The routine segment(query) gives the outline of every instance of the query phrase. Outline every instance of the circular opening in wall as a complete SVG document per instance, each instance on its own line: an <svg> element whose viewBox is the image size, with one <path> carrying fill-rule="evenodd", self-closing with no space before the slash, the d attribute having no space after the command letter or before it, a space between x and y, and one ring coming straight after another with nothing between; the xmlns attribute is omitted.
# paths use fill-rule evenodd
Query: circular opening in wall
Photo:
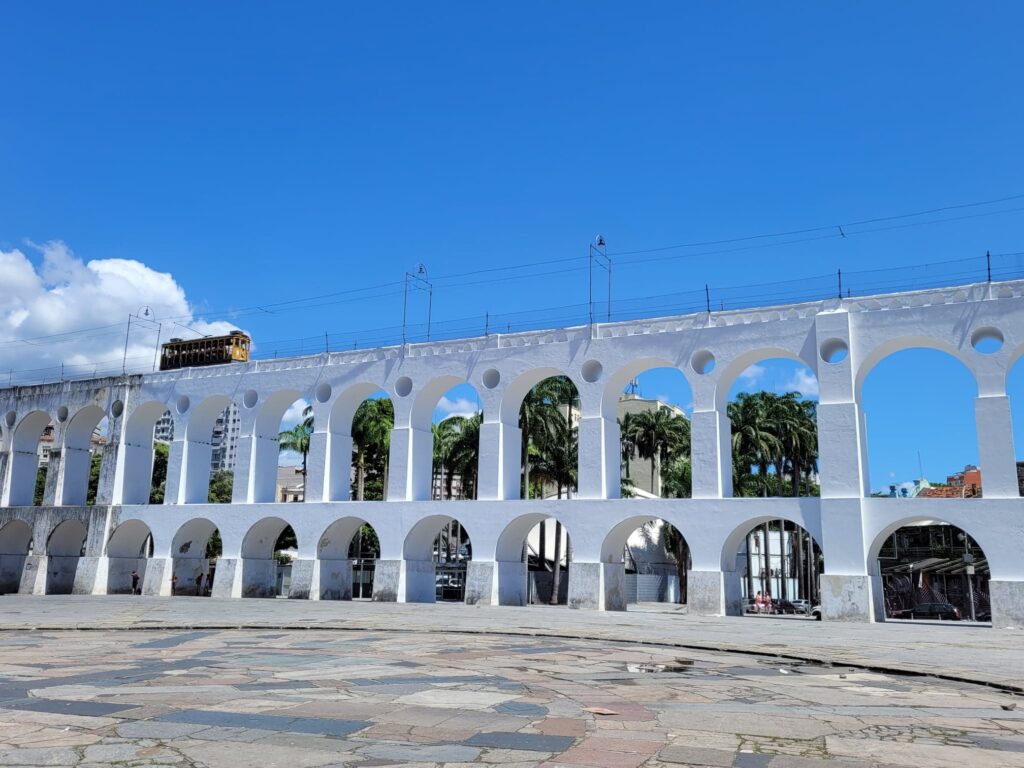
<svg viewBox="0 0 1024 768"><path fill-rule="evenodd" d="M315 397L318 402L325 403L329 401L332 395L332 388L330 384L326 382L322 382L315 388Z"/></svg>
<svg viewBox="0 0 1024 768"><path fill-rule="evenodd" d="M833 338L822 343L819 351L822 360L831 364L838 364L847 358L849 351L847 343L843 340L838 338Z"/></svg>
<svg viewBox="0 0 1024 768"><path fill-rule="evenodd" d="M182 395L177 399L176 404L176 409L179 414L184 414L189 410L190 406L190 400L187 395Z"/></svg>
<svg viewBox="0 0 1024 768"><path fill-rule="evenodd" d="M249 409L253 408L258 403L259 397L257 391L253 389L248 389L243 396L243 405Z"/></svg>
<svg viewBox="0 0 1024 768"><path fill-rule="evenodd" d="M603 370L602 364L596 360L587 360L581 367L581 374L584 380L589 383L597 382L601 377Z"/></svg>
<svg viewBox="0 0 1024 768"><path fill-rule="evenodd" d="M17 418L16 412L12 410L6 413L4 420L5 425L9 428L13 428Z"/></svg>
<svg viewBox="0 0 1024 768"><path fill-rule="evenodd" d="M711 373L714 369L716 362L714 355L708 350L702 350L695 353L691 359L691 366L694 371L699 374L704 375Z"/></svg>
<svg viewBox="0 0 1024 768"><path fill-rule="evenodd" d="M57 418L59 422L65 422L68 418L69 414L69 410L67 406L60 406L57 411Z"/></svg>
<svg viewBox="0 0 1024 768"><path fill-rule="evenodd" d="M110 408L110 415L115 418L119 418L123 414L124 408L123 402L119 400L115 400L112 404Z"/></svg>
<svg viewBox="0 0 1024 768"><path fill-rule="evenodd" d="M412 379L407 376L402 376L395 382L395 391L398 396L405 397L411 393L413 385Z"/></svg>
<svg viewBox="0 0 1024 768"><path fill-rule="evenodd" d="M984 327L976 330L972 333L971 340L972 347L978 352L982 354L992 354L999 351L1003 345L1004 341L1004 337L998 329L991 327Z"/></svg>
<svg viewBox="0 0 1024 768"><path fill-rule="evenodd" d="M500 372L496 369L491 368L485 371L482 376L482 384L488 389L494 389L500 382Z"/></svg>

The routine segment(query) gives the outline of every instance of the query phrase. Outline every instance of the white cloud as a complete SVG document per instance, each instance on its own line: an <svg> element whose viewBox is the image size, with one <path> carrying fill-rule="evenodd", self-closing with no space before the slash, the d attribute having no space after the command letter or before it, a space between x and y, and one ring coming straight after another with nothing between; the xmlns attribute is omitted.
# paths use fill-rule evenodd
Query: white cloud
<svg viewBox="0 0 1024 768"><path fill-rule="evenodd" d="M303 411L310 405L307 401L300 399L291 405L285 413L282 419L281 431L286 431L291 429L303 420Z"/></svg>
<svg viewBox="0 0 1024 768"><path fill-rule="evenodd" d="M183 290L169 273L159 272L136 260L115 258L83 261L62 241L28 245L42 257L38 266L20 249L0 252L0 371L15 370L14 381L25 383L55 378L63 362L66 376L119 373L125 350L126 319L148 306L157 321L164 320L160 339L192 335L167 320L172 317L204 334L222 334L237 327L227 322L207 322L196 319ZM151 370L156 352L157 324L133 318L127 353L128 372ZM62 334L76 335L40 338ZM7 377L0 375L1 385Z"/></svg>
<svg viewBox="0 0 1024 768"><path fill-rule="evenodd" d="M453 400L444 395L438 403L436 410L443 414L442 420L454 416L471 417L481 409L478 403L467 398L457 398Z"/></svg>
<svg viewBox="0 0 1024 768"><path fill-rule="evenodd" d="M737 381L741 387L748 388L756 386L762 379L766 371L765 367L757 364L753 364L744 370L739 376Z"/></svg>
<svg viewBox="0 0 1024 768"><path fill-rule="evenodd" d="M816 377L808 370L804 368L798 368L794 370L792 377L788 380L779 388L779 392L783 393L793 391L800 392L803 397L808 398L817 398L819 394L819 386Z"/></svg>

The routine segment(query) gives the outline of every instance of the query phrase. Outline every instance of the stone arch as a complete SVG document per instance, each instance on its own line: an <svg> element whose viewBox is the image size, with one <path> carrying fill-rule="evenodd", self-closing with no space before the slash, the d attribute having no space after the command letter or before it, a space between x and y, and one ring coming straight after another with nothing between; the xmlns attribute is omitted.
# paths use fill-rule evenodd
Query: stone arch
<svg viewBox="0 0 1024 768"><path fill-rule="evenodd" d="M819 451L809 452L816 446L818 385L816 367L802 356L780 348L750 350L729 363L716 387L716 401L725 417L721 432L721 476L727 479L728 497L772 496L812 495L813 472ZM758 376L763 376L780 362L797 364L791 373L793 380L782 385L753 378L746 385L742 380L745 372L759 368ZM807 428L807 432L772 429L772 419L763 421L764 406L799 417ZM773 437L780 441L772 452L762 452L758 446ZM737 446L741 448L739 455L750 458L737 467L734 460ZM802 434L806 434L807 440L795 441Z"/></svg>
<svg viewBox="0 0 1024 768"><path fill-rule="evenodd" d="M917 462L912 458L917 450L927 447L929 434L932 440L944 434L958 434L962 439L957 442L964 463L950 466L943 465L938 470L944 476L964 469L968 463L980 463L976 401L978 393L978 379L969 362L961 352L948 343L929 339L903 337L876 347L870 358L859 367L856 388L861 434L862 461L866 496L874 489L884 492L887 478L898 483L919 480ZM872 444L878 444L878 434L885 434L906 458L901 473L894 478L879 477L879 471L872 472ZM941 419L932 418L932 409L924 409L925 400L916 390L926 386L930 390L958 394L943 399ZM926 377L920 367L945 366L941 377ZM889 386L884 387L876 382L890 376ZM927 467L929 456L925 450L922 463ZM890 447L890 453L898 452Z"/></svg>
<svg viewBox="0 0 1024 768"><path fill-rule="evenodd" d="M372 580L376 564L368 565L362 562L366 553L356 552L354 558L352 550L357 536L364 525L373 528L368 521L360 517L350 516L333 521L322 534L317 544L317 556L319 563L319 600L350 600L354 597L369 597L372 593ZM380 558L379 548L374 554L373 561Z"/></svg>
<svg viewBox="0 0 1024 768"><path fill-rule="evenodd" d="M276 597L278 593L277 582L277 561L274 556L276 544L283 533L292 526L280 517L266 517L255 522L246 533L243 539L241 549L242 583L242 597Z"/></svg>
<svg viewBox="0 0 1024 768"><path fill-rule="evenodd" d="M121 497L122 504L148 504L152 490L153 467L155 453L154 432L156 424L168 410L167 404L156 400L145 402L137 406L128 418L125 428L124 439L120 447L124 454Z"/></svg>
<svg viewBox="0 0 1024 768"><path fill-rule="evenodd" d="M38 448L41 436L52 420L50 414L44 411L36 410L25 415L18 422L12 435L8 490L8 506L31 506L34 502L37 471L39 467Z"/></svg>
<svg viewBox="0 0 1024 768"><path fill-rule="evenodd" d="M500 533L497 542L495 555L497 570L499 605L526 605L532 602L540 602L530 588L530 566L531 552L535 564L539 569L541 561L546 562L551 551L552 573L551 583L546 587L549 603L554 581L553 571L554 563L558 563L561 572L561 561L565 560L565 571L560 573L559 580L558 603L565 603L569 593L569 573L571 569L570 545L571 535L568 528L558 518L544 513L535 512L518 516L509 522ZM528 539L538 526L545 526L544 545L540 543L542 536L538 529L537 546L528 545ZM558 557L554 556L556 540L560 542ZM556 538L555 533L560 528L564 535ZM550 543L546 534L547 530L552 529ZM538 579L534 576L535 587ZM557 525L551 526L553 520Z"/></svg>
<svg viewBox="0 0 1024 768"><path fill-rule="evenodd" d="M855 383L855 397L860 403L864 383L874 368L885 359L899 352L910 349L931 349L946 353L960 362L967 369L975 383L977 394L977 377L970 360L966 353L949 342L939 339L923 336L902 336L887 341L876 346L862 356L860 361L856 368Z"/></svg>
<svg viewBox="0 0 1024 768"><path fill-rule="evenodd" d="M192 518L181 525L173 537L171 549L173 595L196 595L196 578L203 576L202 587L198 590L201 595L212 594L216 576L217 559L220 553L216 544L219 540L220 533L216 525L207 518Z"/></svg>
<svg viewBox="0 0 1024 768"><path fill-rule="evenodd" d="M232 401L224 395L214 395L207 398L195 407L189 416L185 430L185 442L184 503L207 503L211 478L212 446L212 433L218 417L232 405Z"/></svg>
<svg viewBox="0 0 1024 768"><path fill-rule="evenodd" d="M106 552L108 560L107 594L132 594L132 571L137 574L140 593L143 588L147 571L146 564L147 559L152 556L153 546L152 532L147 524L137 519L130 519L122 522L115 528L107 542Z"/></svg>
<svg viewBox="0 0 1024 768"><path fill-rule="evenodd" d="M994 539L986 526L978 525L975 517L955 522L950 518L968 517L964 515L942 516L915 514L889 521L868 541L866 566L872 582L875 621L883 621L889 618L915 618L900 615L903 610L913 611L915 582L927 580L933 589L939 586L932 580L942 578L942 586L925 599L953 603L961 612L962 619L970 618L972 607L965 598L969 594L975 615L988 614L988 620L992 619L988 587L989 581L1012 573L1012 560L1017 558L1017 542L1012 542L1007 559L1005 542ZM881 566L881 554L892 536L906 528L925 529L933 527L940 529L949 528L951 551L945 558L929 547L926 553L915 553L911 547L909 560L911 567L902 574L886 573ZM967 576L958 543L973 558L970 565L979 567L973 576ZM961 565L961 572L955 574L953 585L956 598L949 591L949 571ZM911 566L915 557L926 569L916 570ZM954 528L967 536L963 542L953 534ZM966 578L972 583L969 589L956 589L963 586ZM904 564L899 563L893 571L901 571ZM975 535L974 530L982 532L981 540ZM899 587L909 587L909 594ZM936 562L945 559L946 563Z"/></svg>
<svg viewBox="0 0 1024 768"><path fill-rule="evenodd" d="M514 426L518 424L520 408L525 397L535 386L548 378L562 376L570 379L579 391L581 384L569 371L554 367L538 367L521 373L509 383L502 393L498 409L500 421L507 425Z"/></svg>
<svg viewBox="0 0 1024 768"><path fill-rule="evenodd" d="M249 474L251 500L256 503L276 502L277 468L279 463L281 426L284 415L292 405L303 398L303 393L293 389L282 389L269 394L264 401L257 404L257 414L252 427L252 468Z"/></svg>
<svg viewBox="0 0 1024 768"><path fill-rule="evenodd" d="M408 531L403 546L404 593L399 585L399 599L408 602L436 602L438 591L445 600L445 583L438 584L439 568L446 573L451 570L450 579L463 579L461 586L464 595L464 580L468 561L472 559L472 534L456 518L449 515L434 514L420 520ZM449 530L451 526L458 526L454 540L449 537L448 544L455 549L446 550L443 560L437 545L442 533ZM448 578L442 573L442 578Z"/></svg>
<svg viewBox="0 0 1024 768"><path fill-rule="evenodd" d="M379 383L363 381L350 385L337 396L332 404L327 426L327 434L326 501L344 501L352 499L353 445L353 422L357 409L367 400L378 393L385 391Z"/></svg>
<svg viewBox="0 0 1024 768"><path fill-rule="evenodd" d="M687 574L690 569L690 549L688 540L678 526L663 517L647 515L635 515L618 522L606 535L601 545L601 563L626 566L627 545L639 529L650 533L645 537L650 546L643 548L655 552L664 552L664 559L659 561L640 555L631 548L627 551L636 577L636 593L624 595L624 603L651 600L653 591L657 594L656 602L673 602L685 604L687 600ZM677 534L680 542L668 542L665 538L674 539ZM670 558L675 568L666 568ZM642 578L651 583L643 583ZM669 528L676 532L670 534Z"/></svg>
<svg viewBox="0 0 1024 768"><path fill-rule="evenodd" d="M721 551L721 567L724 578L726 615L743 615L745 611L744 597L749 601L755 591L767 591L775 601L781 598L790 600L797 596L792 591L806 590L810 603L816 604L824 555L819 521L796 515L782 514L752 516L735 526L726 538ZM765 526L769 528L768 539L763 542L758 541L758 548L752 551L748 545L752 536L760 537ZM780 562L777 578L772 570L773 559L778 554ZM798 553L799 567L793 568L794 550ZM785 557L790 557L789 574L785 566ZM779 589L772 588L774 577L778 579ZM775 523L780 523L778 532L770 529ZM796 572L796 583L792 583L792 572ZM793 527L793 532L788 531L786 526Z"/></svg>
<svg viewBox="0 0 1024 768"><path fill-rule="evenodd" d="M761 361L775 359L782 359L801 364L809 368L813 374L817 377L817 362L815 357L806 357L790 349L779 347L761 347L744 352L726 364L716 380L715 389L715 400L716 406L720 411L725 412L729 401L732 388L741 374L751 366Z"/></svg>
<svg viewBox="0 0 1024 768"><path fill-rule="evenodd" d="M601 414L604 418L615 419L617 415L617 408L619 397L632 380L647 371L659 368L666 368L678 370L692 390L692 386L684 371L678 362L673 362L665 358L647 356L629 361L608 377L603 391L601 405Z"/></svg>
<svg viewBox="0 0 1024 768"><path fill-rule="evenodd" d="M435 414L442 399L458 386L471 388L479 403L480 398L479 391L467 379L452 375L442 375L431 380L417 393L410 415L410 424L412 428L412 495L414 499L447 499L453 497L472 498L479 475L479 427L483 416L471 416L458 421L453 420L454 415L444 417L435 425ZM460 429L471 429L466 435L475 435L476 439L473 447L476 457L468 471L459 474L459 488L455 489L455 477L451 470L451 466L434 468L438 437L444 435L456 441ZM482 414L482 406L477 412Z"/></svg>
<svg viewBox="0 0 1024 768"><path fill-rule="evenodd" d="M22 520L11 520L0 527L0 594L13 594L19 591L26 559L29 554L32 545L33 529L28 523Z"/></svg>
<svg viewBox="0 0 1024 768"><path fill-rule="evenodd" d="M91 441L95 430L106 415L102 409L95 405L88 405L78 410L70 420L65 430L61 458L63 469L63 486L61 494L62 504L66 506L80 506L85 504L87 499L91 459Z"/></svg>
<svg viewBox="0 0 1024 768"><path fill-rule="evenodd" d="M806 530L817 546L823 550L820 529L816 521L799 516L786 514L764 514L746 519L734 527L723 543L721 565L723 571L733 571L736 564L736 557L740 544L749 532L756 527L765 523L780 520L784 520Z"/></svg>
<svg viewBox="0 0 1024 768"><path fill-rule="evenodd" d="M648 417L641 415L654 410L676 413L679 406L656 397L643 397L644 392L636 391L628 394L623 391L635 380L639 382L639 377L659 370L672 372L673 377L685 384L687 396L683 402L693 401L693 386L685 371L679 365L659 357L643 357L626 363L610 376L602 394L601 409L602 417L606 420L604 444L606 454L614 450L616 455L606 455L604 463L612 477L607 484L616 495L667 496L678 497L675 493L666 493L661 481L662 475L661 456L656 454L653 472L638 454L636 447L622 431L634 419ZM689 436L689 418L684 416L687 420L685 427ZM693 490L687 490L682 497L690 496Z"/></svg>
<svg viewBox="0 0 1024 768"><path fill-rule="evenodd" d="M70 519L57 524L49 535L46 546L47 559L46 594L72 594L79 560L84 550L88 533L87 525L76 519Z"/></svg>
<svg viewBox="0 0 1024 768"><path fill-rule="evenodd" d="M909 514L887 522L867 539L870 543L867 549L867 572L872 575L878 575L877 564L879 553L890 536L901 528L930 523L949 525L958 528L968 534L986 553L995 578L1015 577L1014 571L1001 555L1003 548L987 526L979 525L968 510L968 515Z"/></svg>

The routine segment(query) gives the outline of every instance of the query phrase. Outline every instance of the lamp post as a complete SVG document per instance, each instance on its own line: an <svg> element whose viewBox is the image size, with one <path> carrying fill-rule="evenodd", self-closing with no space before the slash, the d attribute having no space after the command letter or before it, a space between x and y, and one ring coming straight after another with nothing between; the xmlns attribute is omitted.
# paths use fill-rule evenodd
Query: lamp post
<svg viewBox="0 0 1024 768"><path fill-rule="evenodd" d="M971 548L969 537L964 532L958 533L958 538L964 543L965 549L963 556L963 561L965 565L965 578L967 583L967 587L969 603L969 613L971 621L976 621L976 614L975 601L973 587L973 577L975 572L975 568L973 564L974 558Z"/></svg>
<svg viewBox="0 0 1024 768"><path fill-rule="evenodd" d="M602 235L598 235L594 242L589 244L588 261L588 306L589 324L593 327L594 319L593 290L593 272L595 260L599 266L605 269L607 273L607 300L606 321L611 322L612 263L607 251L606 242Z"/></svg>
<svg viewBox="0 0 1024 768"><path fill-rule="evenodd" d="M431 329L432 305L432 293L433 287L429 280L425 266L420 263L416 275L405 271L404 278L402 334L402 342L404 346L407 342L407 309L408 293L410 286L426 291L428 295L428 306L426 336L426 340L430 341ZM410 280L416 281L410 284Z"/></svg>

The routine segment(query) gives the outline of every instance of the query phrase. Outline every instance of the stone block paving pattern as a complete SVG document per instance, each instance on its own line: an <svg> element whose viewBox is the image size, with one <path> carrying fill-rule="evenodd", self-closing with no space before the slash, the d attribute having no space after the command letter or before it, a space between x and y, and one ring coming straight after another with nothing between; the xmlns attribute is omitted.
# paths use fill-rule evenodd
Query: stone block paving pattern
<svg viewBox="0 0 1024 768"><path fill-rule="evenodd" d="M718 766L733 768L848 768L874 766L1024 768L1024 698L983 685L720 652L613 641L407 631L214 629L202 630L49 630L0 632L0 766L137 766L291 768L339 766L593 766L603 768Z"/></svg>

